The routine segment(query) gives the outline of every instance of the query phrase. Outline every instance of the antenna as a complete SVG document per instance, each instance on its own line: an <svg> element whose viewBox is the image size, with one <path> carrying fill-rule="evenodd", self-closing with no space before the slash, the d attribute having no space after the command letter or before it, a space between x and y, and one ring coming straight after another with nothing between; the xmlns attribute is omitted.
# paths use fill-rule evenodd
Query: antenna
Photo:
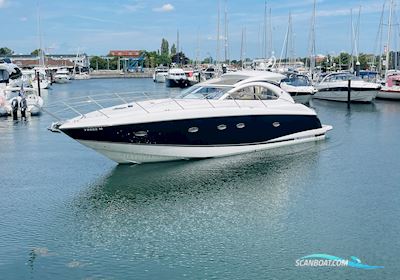
<svg viewBox="0 0 400 280"><path fill-rule="evenodd" d="M217 12L217 41L216 58L216 64L218 64L220 59L220 0L218 0L217 5L218 5Z"/></svg>

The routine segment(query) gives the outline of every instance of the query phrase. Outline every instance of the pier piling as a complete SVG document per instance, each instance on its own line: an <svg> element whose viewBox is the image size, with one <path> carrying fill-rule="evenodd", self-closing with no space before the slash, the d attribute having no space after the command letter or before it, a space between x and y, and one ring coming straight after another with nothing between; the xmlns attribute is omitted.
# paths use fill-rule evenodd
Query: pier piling
<svg viewBox="0 0 400 280"><path fill-rule="evenodd" d="M351 79L349 79L348 82L348 89L347 102L349 106L351 102Z"/></svg>
<svg viewBox="0 0 400 280"><path fill-rule="evenodd" d="M40 82L40 75L38 71L36 71L36 76L38 88L38 96L41 97L41 93Z"/></svg>

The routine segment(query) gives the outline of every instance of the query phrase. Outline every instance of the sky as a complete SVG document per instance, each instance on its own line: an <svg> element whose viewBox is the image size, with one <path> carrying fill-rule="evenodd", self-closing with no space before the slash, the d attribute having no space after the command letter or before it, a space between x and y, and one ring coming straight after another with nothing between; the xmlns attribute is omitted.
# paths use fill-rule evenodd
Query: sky
<svg viewBox="0 0 400 280"><path fill-rule="evenodd" d="M255 58L262 56L262 40L264 16L264 0L108 0L0 0L1 37L0 47L8 47L18 54L26 54L39 47L38 22L40 22L42 45L46 52L55 54L85 52L91 55L105 55L111 50L156 50L160 48L162 38L166 38L171 45L177 41L177 30L179 30L180 47L185 54L191 58L216 57L217 43L217 24L218 4L221 11L221 40L224 33L224 11L226 6L228 18L228 58L233 59L240 59L242 30L246 30L246 38L243 49L246 57ZM350 10L353 9L353 18L356 25L360 4L361 8L359 43L359 52L372 53L377 49L377 34L384 0L317 0L316 37L316 53L336 55L342 51L351 52L351 23ZM272 12L272 39L275 56L280 57L288 24L288 14L292 13L294 51L297 57L308 55L313 0L268 0L267 4ZM221 42L220 58L224 56L223 42Z"/></svg>

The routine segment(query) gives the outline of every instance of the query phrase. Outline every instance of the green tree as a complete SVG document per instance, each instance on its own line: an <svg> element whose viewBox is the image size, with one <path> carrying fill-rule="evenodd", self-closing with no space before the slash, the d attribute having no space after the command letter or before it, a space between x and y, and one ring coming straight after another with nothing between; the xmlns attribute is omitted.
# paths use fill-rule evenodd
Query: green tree
<svg viewBox="0 0 400 280"><path fill-rule="evenodd" d="M162 40L161 47L160 52L161 50L161 56L169 56L169 44L167 40L163 38Z"/></svg>
<svg viewBox="0 0 400 280"><path fill-rule="evenodd" d="M32 54L30 55L35 56L39 56L41 51L41 49L36 49L30 53Z"/></svg>
<svg viewBox="0 0 400 280"><path fill-rule="evenodd" d="M98 70L107 69L107 64L108 66L107 60L98 56L94 56L90 58L90 64L91 68Z"/></svg>
<svg viewBox="0 0 400 280"><path fill-rule="evenodd" d="M1 49L0 47L0 56L9 56L13 54L14 52L10 49L6 47L2 47Z"/></svg>
<svg viewBox="0 0 400 280"><path fill-rule="evenodd" d="M189 63L189 58L187 58L183 52L180 52L178 53L173 56L172 57L172 62L179 64L181 64L185 65Z"/></svg>
<svg viewBox="0 0 400 280"><path fill-rule="evenodd" d="M177 51L175 43L173 43L173 45L171 47L171 56L175 55Z"/></svg>

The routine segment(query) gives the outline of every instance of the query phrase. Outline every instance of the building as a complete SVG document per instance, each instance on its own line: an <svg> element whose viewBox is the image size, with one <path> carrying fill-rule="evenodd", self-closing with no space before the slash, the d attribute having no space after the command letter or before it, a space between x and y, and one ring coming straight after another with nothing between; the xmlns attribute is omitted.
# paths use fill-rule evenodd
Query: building
<svg viewBox="0 0 400 280"><path fill-rule="evenodd" d="M116 57L118 58L118 62L117 67L118 70L122 70L125 72L136 72L143 71L144 58L144 54L142 51L134 50L112 50L109 52L109 56Z"/></svg>
<svg viewBox="0 0 400 280"><path fill-rule="evenodd" d="M75 66L81 69L89 69L90 65L89 57L85 54L76 55L70 54L63 54L59 55L45 55L44 60L44 66L54 68L62 67L73 68ZM11 61L21 68L32 68L40 66L40 57L33 55L12 55L8 57L12 60Z"/></svg>

